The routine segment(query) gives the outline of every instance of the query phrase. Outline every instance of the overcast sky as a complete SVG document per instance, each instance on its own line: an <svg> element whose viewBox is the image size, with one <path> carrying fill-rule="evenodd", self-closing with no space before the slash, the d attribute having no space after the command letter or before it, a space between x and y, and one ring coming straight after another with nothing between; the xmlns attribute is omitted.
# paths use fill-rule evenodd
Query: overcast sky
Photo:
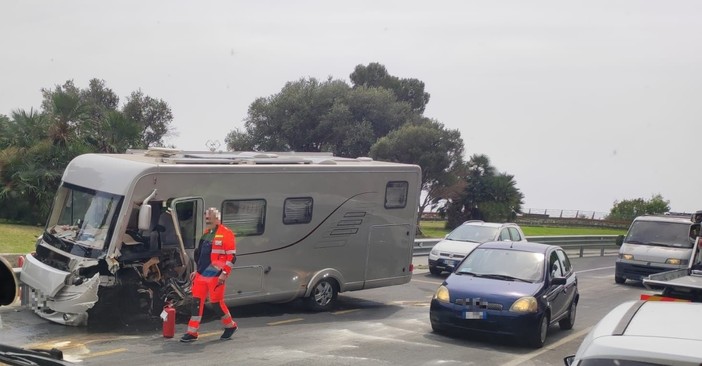
<svg viewBox="0 0 702 366"><path fill-rule="evenodd" d="M4 0L0 2L0 115L19 109L40 108L41 89L72 80L83 89L91 78L103 79L125 103L127 95L138 89L171 105L177 135L166 140L180 149L206 150L208 140L223 142L228 132L242 126L248 107L256 98L277 94L286 82L311 77L347 80L356 65L379 61L393 76L422 79L431 98L424 114L462 132L467 155L486 154L498 171L513 174L528 208L609 211L615 200L645 198L661 193L674 211L692 212L702 208L702 172L700 119L702 112L702 1L623 1L601 0L573 1L415 1L264 1L50 1Z"/></svg>

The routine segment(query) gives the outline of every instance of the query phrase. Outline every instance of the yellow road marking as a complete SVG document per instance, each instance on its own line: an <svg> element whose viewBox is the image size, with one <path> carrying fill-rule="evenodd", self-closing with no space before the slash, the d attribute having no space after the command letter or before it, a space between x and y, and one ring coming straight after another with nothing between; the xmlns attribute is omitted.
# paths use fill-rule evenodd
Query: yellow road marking
<svg viewBox="0 0 702 366"><path fill-rule="evenodd" d="M337 315L341 315L358 311L361 309L350 309L348 310L344 310L333 312L330 314Z"/></svg>
<svg viewBox="0 0 702 366"><path fill-rule="evenodd" d="M214 332L202 333L198 335L198 338L208 337L216 335L220 335L222 332L220 331L216 331L218 332Z"/></svg>
<svg viewBox="0 0 702 366"><path fill-rule="evenodd" d="M278 325L296 322L305 320L302 318L292 318L294 319L290 319L276 322L267 323L267 325L273 326L274 325Z"/></svg>
<svg viewBox="0 0 702 366"><path fill-rule="evenodd" d="M426 281L422 280L417 280L413 279L410 281L415 282L427 283L430 284L439 285L443 282Z"/></svg>
<svg viewBox="0 0 702 366"><path fill-rule="evenodd" d="M127 351L129 349L123 348L120 348L116 349L99 352L96 352L80 356L82 359L87 358L103 356L118 353Z"/></svg>
<svg viewBox="0 0 702 366"><path fill-rule="evenodd" d="M425 301L394 301L389 304L407 306L429 306L431 302Z"/></svg>
<svg viewBox="0 0 702 366"><path fill-rule="evenodd" d="M590 326L566 337L565 337L554 343L546 346L537 351L532 352L519 357L512 360L508 362L503 364L502 366L513 366L520 365L546 352L552 351L556 349L562 345L571 341L579 337L586 335L592 328L592 326Z"/></svg>

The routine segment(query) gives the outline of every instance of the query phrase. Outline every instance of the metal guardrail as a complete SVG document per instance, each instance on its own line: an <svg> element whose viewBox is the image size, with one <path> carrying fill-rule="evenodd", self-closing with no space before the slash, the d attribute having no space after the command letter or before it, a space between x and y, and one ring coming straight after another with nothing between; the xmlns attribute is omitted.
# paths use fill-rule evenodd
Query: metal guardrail
<svg viewBox="0 0 702 366"><path fill-rule="evenodd" d="M617 254L619 248L616 244L617 235L574 235L572 236L529 236L525 238L530 242L534 242L560 246L570 255L576 255L581 258L586 254L595 254L599 253L600 256ZM430 239L416 239L413 251L413 256L425 256L429 254L434 245L443 239L434 238Z"/></svg>

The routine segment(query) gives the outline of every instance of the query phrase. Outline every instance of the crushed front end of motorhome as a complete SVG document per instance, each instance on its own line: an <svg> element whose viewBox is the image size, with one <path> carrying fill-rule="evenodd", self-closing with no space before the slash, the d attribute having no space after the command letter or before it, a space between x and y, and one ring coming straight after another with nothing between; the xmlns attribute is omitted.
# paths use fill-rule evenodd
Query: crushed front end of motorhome
<svg viewBox="0 0 702 366"><path fill-rule="evenodd" d="M117 231L115 225L124 200L122 196L93 190L64 182L59 189L45 230L37 242L35 252L26 256L21 272L22 302L43 318L62 324L76 326L87 325L89 311L92 315L103 315L99 310L114 310L153 314L160 311L165 302L179 305L185 301L185 263L179 250L142 251L142 255L122 256L119 247L111 252L109 244ZM101 306L95 306L99 298Z"/></svg>

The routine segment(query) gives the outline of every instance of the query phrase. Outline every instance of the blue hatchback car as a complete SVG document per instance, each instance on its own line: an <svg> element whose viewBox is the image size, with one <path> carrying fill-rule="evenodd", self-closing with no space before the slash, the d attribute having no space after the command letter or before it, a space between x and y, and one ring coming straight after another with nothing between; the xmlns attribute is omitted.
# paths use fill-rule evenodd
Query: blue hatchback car
<svg viewBox="0 0 702 366"><path fill-rule="evenodd" d="M579 300L576 276L566 253L558 246L527 242L488 242L480 245L467 256L446 279L438 289L431 302L430 317L432 329L436 332L455 330L467 333L482 333L513 336L531 346L539 348L544 345L549 326L558 322L561 329L572 329L575 321L577 304Z"/></svg>

